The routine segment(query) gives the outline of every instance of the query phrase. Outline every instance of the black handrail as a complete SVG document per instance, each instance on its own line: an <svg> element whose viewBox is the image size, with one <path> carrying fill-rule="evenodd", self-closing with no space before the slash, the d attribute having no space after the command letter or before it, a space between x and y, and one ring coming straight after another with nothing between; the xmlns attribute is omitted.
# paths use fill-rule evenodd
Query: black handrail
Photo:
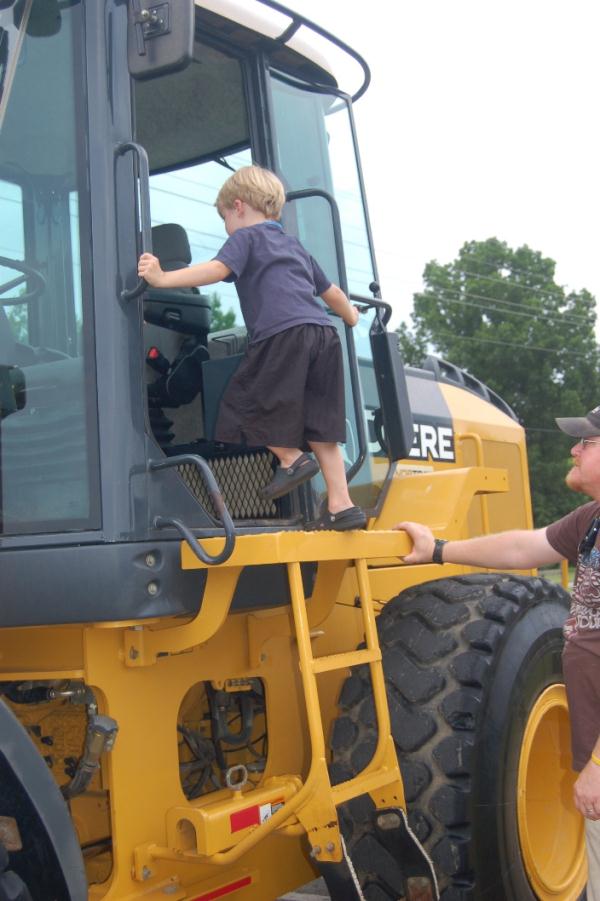
<svg viewBox="0 0 600 901"><path fill-rule="evenodd" d="M157 461L149 461L149 471L159 471L187 464L197 468L206 486L215 510L223 525L225 536L225 544L222 551L214 556L209 555L202 547L192 532L181 520L169 517L156 516L153 524L156 529L161 529L171 527L176 529L188 544L195 555L203 562L209 565L217 565L226 561L231 555L234 549L236 537L235 527L215 478L206 460L196 454L184 454Z"/></svg>
<svg viewBox="0 0 600 901"><path fill-rule="evenodd" d="M133 141L128 141L115 146L115 156L122 156L128 152L132 152L137 161L139 186L139 191L136 191L135 210L141 233L141 252L152 252L151 223L149 204L149 162L147 152L143 146ZM147 289L147 282L143 279L139 279L134 289L123 289L120 296L122 301L127 302L140 296Z"/></svg>
<svg viewBox="0 0 600 901"><path fill-rule="evenodd" d="M349 483L363 465L367 455L367 444L358 373L358 365L354 341L351 334L351 327L345 327L347 349L350 366L350 376L357 432L358 446L358 457L345 474ZM341 289L348 295L348 288L339 209L335 199L331 194L324 190L316 188L311 188L287 192L286 197L287 202L314 197L319 197L327 201L331 209L335 248Z"/></svg>
<svg viewBox="0 0 600 901"><path fill-rule="evenodd" d="M392 313L392 306L378 298L370 298L355 294L350 294L350 299L360 306L376 308L377 314L377 318L383 327L383 331L390 320Z"/></svg>
<svg viewBox="0 0 600 901"><path fill-rule="evenodd" d="M293 19L288 27L275 39L281 43L286 44L297 31L303 26L329 41L349 55L359 64L363 72L364 80L357 92L352 97L352 101L356 102L368 89L371 79L370 69L364 58L356 51L347 44L325 29L298 13L291 10L275 0L257 0L262 4Z"/></svg>

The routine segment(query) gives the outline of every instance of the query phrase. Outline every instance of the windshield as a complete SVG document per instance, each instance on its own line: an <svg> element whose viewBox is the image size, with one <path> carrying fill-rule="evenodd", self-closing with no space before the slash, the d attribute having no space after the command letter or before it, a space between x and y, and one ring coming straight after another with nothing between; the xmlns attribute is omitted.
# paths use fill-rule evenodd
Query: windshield
<svg viewBox="0 0 600 901"><path fill-rule="evenodd" d="M315 90L272 72L271 85L275 132L275 148L278 171L288 191L311 188L323 190L333 197L339 209L348 289L351 294L371 297L370 284L375 280L375 274L351 117L351 106L345 98ZM339 273L329 216L324 199L314 198L302 203L302 214L288 209L285 224L302 242L318 261L331 280L338 283L342 280Z"/></svg>
<svg viewBox="0 0 600 901"><path fill-rule="evenodd" d="M135 84L135 113L137 138L148 151L151 171L150 187L152 228L175 223L184 228L189 244L191 263L212 259L226 238L223 222L214 205L219 188L231 172L251 163L249 129L241 63L235 56L197 40L194 45L194 61L184 70L161 78ZM234 284L220 283L207 291L212 307L212 330L218 330L224 322L227 326L243 324ZM154 249L160 257L161 244Z"/></svg>
<svg viewBox="0 0 600 901"><path fill-rule="evenodd" d="M273 70L270 79L275 155L278 172L288 192L318 190L329 196L303 197L286 205L283 218L287 230L295 234L318 261L330 279L356 297L371 297L371 284L376 277L350 104L347 97L302 83ZM365 508L373 508L376 504L389 468L389 461L376 435L375 421L379 408L369 336L373 315L371 310L354 329L349 329L335 316L331 321L340 329L344 349L346 378L346 442L341 449L351 478L350 487L352 499ZM339 211L342 248L336 249L332 205ZM357 366L359 380L353 385L349 376ZM325 485L320 486L323 499Z"/></svg>
<svg viewBox="0 0 600 901"><path fill-rule="evenodd" d="M83 296L91 303L91 291L82 292L82 252L85 247L86 272L89 278L90 232L85 143L81 3L73 2L48 19L44 0L31 4L17 4L0 14L0 40L13 46L2 94L0 144L0 530L5 534L94 528L99 526L95 442L89 439L95 422L90 345L90 318ZM17 19L18 8L25 10L19 35L3 26Z"/></svg>
<svg viewBox="0 0 600 901"><path fill-rule="evenodd" d="M175 221L185 229L189 241L191 265L214 258L226 238L223 222L215 206L215 199L224 180L235 170L252 163L250 148L224 157L221 162L210 160L173 171L153 174L150 179L150 192L153 228ZM223 327L243 324L238 296L233 283L222 282L205 290L211 302L211 330L217 331Z"/></svg>

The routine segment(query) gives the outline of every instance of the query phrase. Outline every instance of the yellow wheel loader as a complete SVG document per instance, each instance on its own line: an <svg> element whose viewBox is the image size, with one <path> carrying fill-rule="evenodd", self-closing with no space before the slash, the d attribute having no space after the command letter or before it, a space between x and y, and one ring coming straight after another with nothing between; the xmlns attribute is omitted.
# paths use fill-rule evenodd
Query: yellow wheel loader
<svg viewBox="0 0 600 901"><path fill-rule="evenodd" d="M335 901L575 900L585 883L582 823L570 804L568 720L559 659L567 595L532 573L493 574L452 566L402 564L411 543L393 525L406 518L428 523L438 537L454 538L532 525L524 434L509 407L474 377L434 358L419 369L403 367L379 287L351 109L370 82L365 60L336 37L271 0L0 0L0 901L215 901L270 901L322 874ZM368 529L343 533L309 531L326 500L320 477L273 502L261 499L275 462L264 447L222 445L213 436L220 398L247 345L234 287L224 283L211 292L152 290L136 276L138 254L152 249L167 269L212 257L225 237L213 200L227 174L253 161L277 171L288 191L283 221L362 310L355 331L333 316L344 346L347 439L342 448L353 500L368 512ZM347 86L333 77L337 59L353 67Z"/></svg>

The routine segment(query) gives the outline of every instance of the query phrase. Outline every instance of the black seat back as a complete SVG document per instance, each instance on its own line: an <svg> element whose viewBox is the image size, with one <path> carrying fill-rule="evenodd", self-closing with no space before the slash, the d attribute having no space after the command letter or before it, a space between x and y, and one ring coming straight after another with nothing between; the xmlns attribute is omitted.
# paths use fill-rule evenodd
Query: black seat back
<svg viewBox="0 0 600 901"><path fill-rule="evenodd" d="M145 292L144 313L146 321L163 329L169 329L184 335L194 335L205 345L210 327L210 301L195 288L159 289L151 288ZM174 223L168 223L152 227L152 240L155 255L159 258L163 270L170 271L186 268L191 264L191 252L187 233L181 225ZM153 337L152 343L156 343Z"/></svg>
<svg viewBox="0 0 600 901"><path fill-rule="evenodd" d="M176 223L167 223L152 227L152 242L154 254L159 258L162 268L166 271L172 271L184 268L190 265L192 259L189 241L186 231L182 226ZM190 291L197 294L199 293L197 288L178 289L184 291Z"/></svg>

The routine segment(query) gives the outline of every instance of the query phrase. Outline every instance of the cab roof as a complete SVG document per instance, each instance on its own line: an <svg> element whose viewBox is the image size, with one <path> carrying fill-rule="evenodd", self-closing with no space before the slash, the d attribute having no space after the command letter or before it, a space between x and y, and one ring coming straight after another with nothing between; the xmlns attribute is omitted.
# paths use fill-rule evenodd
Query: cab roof
<svg viewBox="0 0 600 901"><path fill-rule="evenodd" d="M366 91L370 81L370 72L366 61L346 43L300 14L289 9L274 0L195 0L200 20L211 30L215 29L231 38L241 47L254 47L265 44L274 63L289 73L313 83L336 87L356 100Z"/></svg>

